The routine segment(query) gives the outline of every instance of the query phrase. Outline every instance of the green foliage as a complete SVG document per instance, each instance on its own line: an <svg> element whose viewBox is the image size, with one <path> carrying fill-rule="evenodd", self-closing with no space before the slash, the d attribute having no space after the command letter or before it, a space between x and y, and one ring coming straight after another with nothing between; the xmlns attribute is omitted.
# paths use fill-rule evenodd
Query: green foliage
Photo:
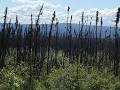
<svg viewBox="0 0 120 90"><path fill-rule="evenodd" d="M24 78L22 78L21 74L19 77L19 73L18 68L20 67L13 68L15 67L9 66L7 68L3 68L0 73L1 76L0 81L0 90L17 90L21 87L20 86L24 84L25 82Z"/></svg>
<svg viewBox="0 0 120 90"><path fill-rule="evenodd" d="M79 70L78 75L78 80L77 78L77 74L76 69L77 71L77 66L78 65L74 64L68 67L63 69L64 68L61 68L58 70L54 68L48 77L47 83L49 84L49 89L52 90L77 90L75 89L82 90L119 90L119 86L120 86L119 82L115 83L115 80L113 75L106 75L106 70L102 71L104 72L99 72L99 71L94 69L94 70L87 71L89 70L86 67L80 66L79 65L78 72Z"/></svg>
<svg viewBox="0 0 120 90"><path fill-rule="evenodd" d="M92 68L84 66L78 63L70 64L69 62L69 58L65 57L62 56L64 56L62 52L63 51L59 51L57 57L57 63L59 67L58 69L53 63L53 66L51 68L50 72L47 76L46 71L46 60L40 73L37 74L40 76L38 76L33 72L37 72L33 66L33 64L31 69L32 75L32 77L30 77L30 63L28 62L20 62L19 66L14 64L14 59L17 57L13 54L14 52L15 54L15 50L13 53L11 52L10 53L6 55L6 67L0 70L0 90L29 90L27 89L36 90L120 90L120 81L117 77L116 79L113 74L107 72L108 70L107 68L101 71L96 68L97 67ZM54 53L51 53L53 59L54 61L55 57ZM30 85L30 78L32 82L31 87ZM64 61L64 68L63 65L63 59Z"/></svg>

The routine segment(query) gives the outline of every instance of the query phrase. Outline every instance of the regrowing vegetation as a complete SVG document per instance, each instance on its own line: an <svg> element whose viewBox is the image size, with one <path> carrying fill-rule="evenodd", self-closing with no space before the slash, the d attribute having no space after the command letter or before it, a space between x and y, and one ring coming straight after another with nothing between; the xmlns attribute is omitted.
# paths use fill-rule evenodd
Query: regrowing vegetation
<svg viewBox="0 0 120 90"><path fill-rule="evenodd" d="M120 57L120 30L118 26L120 17L120 8L118 8L116 15L115 25L114 29L111 26L108 30L103 31L103 23L102 17L99 17L99 11L95 11L96 17L95 22L96 25L92 29L92 16L90 21L86 21L85 18L84 11L81 16L81 20L78 25L79 29L77 30L73 29L72 22L72 14L71 17L69 13L71 8L69 6L67 12L68 15L66 19L66 28L64 28L64 32L61 33L59 29L59 21L56 16L55 10L51 19L51 24L40 24L40 19L43 12L44 5L42 5L38 14L37 19L33 25L33 17L31 13L31 24L25 26L19 23L18 16L16 16L16 21L14 24L10 22L12 21L7 22L7 13L8 9L5 10L4 23L2 23L2 27L0 31L0 90L120 90L120 68L119 70L120 64L119 65ZM105 36L106 37L101 37L104 31ZM114 33L111 33L111 30L115 30ZM109 32L109 34L106 33ZM98 27L99 24L99 29Z"/></svg>

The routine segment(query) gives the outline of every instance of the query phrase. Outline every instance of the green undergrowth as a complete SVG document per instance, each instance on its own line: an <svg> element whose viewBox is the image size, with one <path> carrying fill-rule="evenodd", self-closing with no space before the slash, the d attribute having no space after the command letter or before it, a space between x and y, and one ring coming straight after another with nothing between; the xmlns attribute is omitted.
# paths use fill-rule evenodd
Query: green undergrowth
<svg viewBox="0 0 120 90"><path fill-rule="evenodd" d="M48 75L43 71L39 77L40 78L34 78L34 74L32 80L32 88L35 90L120 90L120 81L119 79L114 77L112 74L108 74L106 69L102 71L97 71L99 70L92 68L94 69L89 69L86 67L81 65L77 66L79 64L70 64L69 66L62 68L64 67L61 67L58 69L54 67ZM7 66L7 67L2 69L0 73L0 90L26 90L30 87L29 84L29 80L30 76L28 75L31 74L27 71L29 71L29 65L26 63L22 62L21 65L15 66L17 67L11 66Z"/></svg>
<svg viewBox="0 0 120 90"><path fill-rule="evenodd" d="M92 68L87 66L82 65L79 63L70 64L69 61L69 59L65 57L64 60L64 67L62 66L61 61L62 59L63 61L62 53L58 54L58 57L57 57L59 65L59 68L58 68L54 66L51 68L49 74L46 74L46 59L45 62L40 73L36 74L33 72L37 72L35 68L31 68L32 74L31 78L30 75L30 64L27 62L22 61L19 65L14 64L15 55L11 52L12 55L7 55L6 58L6 66L0 70L0 90L120 90L120 80L118 76L116 79L112 73L108 72L108 69L106 68L102 70L98 70L97 67ZM32 83L30 85L30 81L31 79Z"/></svg>

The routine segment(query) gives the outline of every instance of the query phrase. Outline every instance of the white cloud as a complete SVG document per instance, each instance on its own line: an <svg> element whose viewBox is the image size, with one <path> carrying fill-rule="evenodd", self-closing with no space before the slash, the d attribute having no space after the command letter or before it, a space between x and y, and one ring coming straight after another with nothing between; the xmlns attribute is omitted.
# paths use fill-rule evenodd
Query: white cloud
<svg viewBox="0 0 120 90"><path fill-rule="evenodd" d="M118 8L106 9L108 8L102 9L92 8L87 10L83 9L78 10L72 14L75 18L73 19L75 19L74 22L78 22L81 18L82 14L83 11L86 18L87 15L89 18L89 22L91 17L93 18L92 22L93 20L93 24L95 24L96 12L97 11L99 11L99 18L102 17L103 17L103 23L106 25L113 25L112 20L114 20L116 15L117 9ZM111 23L110 24L110 22L111 22Z"/></svg>
<svg viewBox="0 0 120 90"><path fill-rule="evenodd" d="M41 23L50 23L51 21L52 15L54 10L55 12L56 10L56 16L59 20L60 23L65 23L66 21L67 16L67 12L66 12L68 7L63 7L62 5L58 4L56 4L56 5L49 2L47 2L43 0L11 0L15 2L23 3L23 5L11 8L8 11L8 21L11 17L14 23L15 19L15 16L18 15L19 19L20 22L23 23L30 23L30 16L32 11L33 16L33 20L36 20L37 18L37 16L42 5L44 3L43 13L40 18L41 19ZM93 8L89 9L80 9L69 14L72 15L73 15L73 21L71 22L76 23L78 23L81 19L82 13L84 10L85 16L86 17L86 16L90 17L88 19L90 22L90 18L93 17L92 23L95 24L96 11L99 11L99 17L103 17L104 25L113 25L112 19L113 20L114 20L116 15L117 9L118 8L106 9L108 8L102 9ZM0 17L2 21L3 18L2 17L3 15L4 14L0 12ZM58 10L61 9L65 11L63 12ZM86 18L84 19L86 20Z"/></svg>
<svg viewBox="0 0 120 90"><path fill-rule="evenodd" d="M29 2L29 0L11 0L14 2L18 2L25 3Z"/></svg>
<svg viewBox="0 0 120 90"><path fill-rule="evenodd" d="M19 19L20 22L25 23L30 23L30 15L32 12L33 16L33 20L36 20L37 18L37 16L42 5L44 2L43 13L41 16L41 18L42 22L46 22L45 21L49 23L50 22L51 22L51 20L53 12L54 11L59 8L61 8L61 5L60 4L56 4L56 5L49 3L51 2L46 2L42 0L13 0L11 1L16 2L23 3L23 5L11 8L8 10L8 19L13 18L11 19L15 21L15 16L18 15ZM0 17L1 19L1 15ZM3 11L2 12L3 14ZM49 19L49 22L48 21Z"/></svg>

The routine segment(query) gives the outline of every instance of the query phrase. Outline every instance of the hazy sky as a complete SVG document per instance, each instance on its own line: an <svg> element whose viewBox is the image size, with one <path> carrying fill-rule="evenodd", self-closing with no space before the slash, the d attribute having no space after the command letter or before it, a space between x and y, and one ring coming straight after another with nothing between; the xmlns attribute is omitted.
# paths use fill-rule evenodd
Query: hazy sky
<svg viewBox="0 0 120 90"><path fill-rule="evenodd" d="M66 22L67 13L67 7L69 6L71 7L70 11L70 15L73 15L73 23L78 23L78 20L79 22L81 18L81 14L84 10L85 14L85 16L87 16L89 17L88 20L92 17L93 17L93 25L95 22L95 14L98 9L99 13L99 17L101 17L102 16L104 21L104 25L111 25L113 24L112 20L114 20L116 15L117 9L120 5L120 0L0 0L0 22L4 21L3 20L4 13L5 7L8 7L8 22L10 18L11 18L14 23L15 19L15 15L18 15L19 19L19 22L24 23L30 23L30 16L31 12L33 15L33 19L36 20L39 10L42 4L44 3L43 15L41 17L41 23L50 23L50 22L52 15L53 11L56 11L56 15L59 20L61 23Z"/></svg>

